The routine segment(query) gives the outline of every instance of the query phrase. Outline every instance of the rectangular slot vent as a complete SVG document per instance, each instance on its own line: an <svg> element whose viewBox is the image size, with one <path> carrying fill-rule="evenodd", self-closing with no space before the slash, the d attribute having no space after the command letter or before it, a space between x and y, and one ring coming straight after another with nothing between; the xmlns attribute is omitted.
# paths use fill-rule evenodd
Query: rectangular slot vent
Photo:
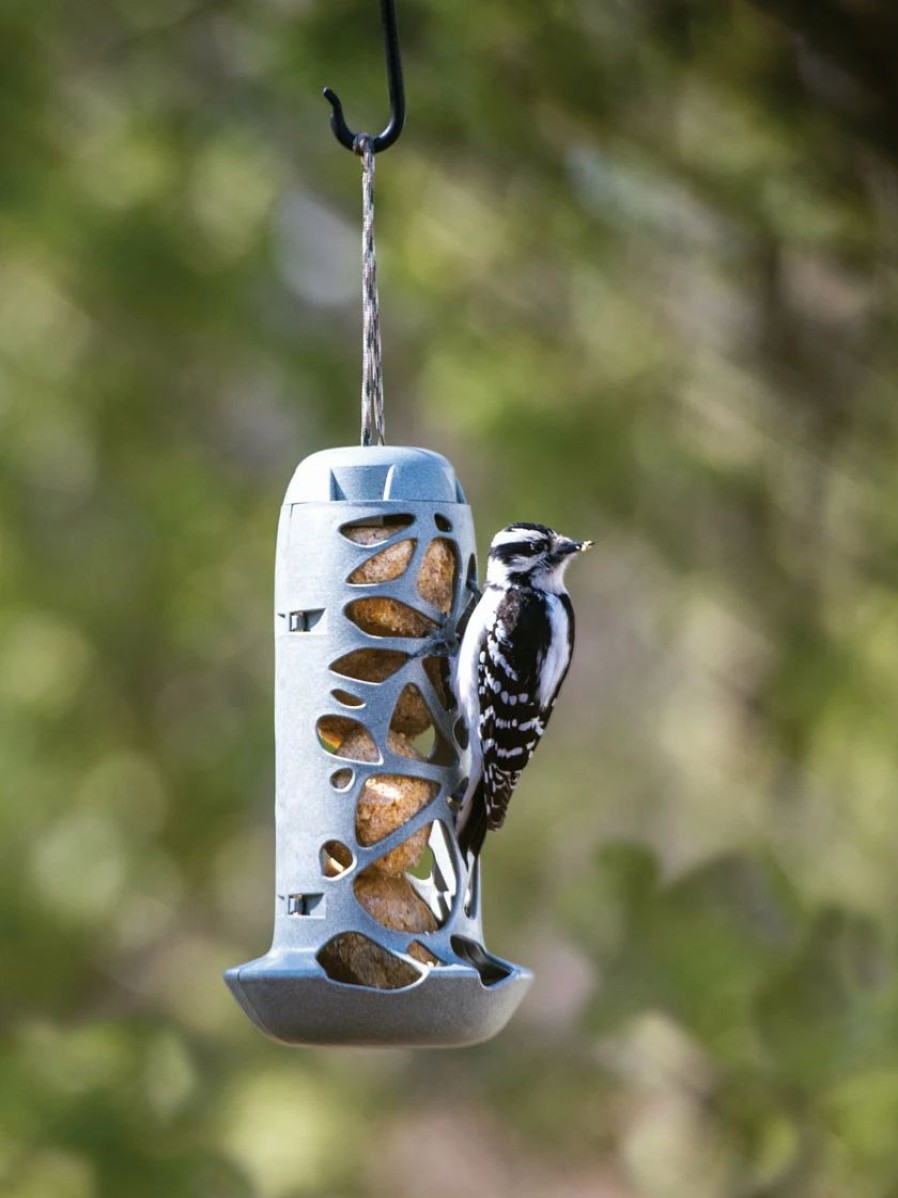
<svg viewBox="0 0 898 1198"><path fill-rule="evenodd" d="M314 630L323 631L323 628L317 628L324 616L324 608L315 610L295 611L289 613L288 626L290 632L310 632Z"/></svg>
<svg viewBox="0 0 898 1198"><path fill-rule="evenodd" d="M289 915L302 916L312 916L316 918L324 918L325 911L324 894L320 893L304 893L287 895L287 911Z"/></svg>

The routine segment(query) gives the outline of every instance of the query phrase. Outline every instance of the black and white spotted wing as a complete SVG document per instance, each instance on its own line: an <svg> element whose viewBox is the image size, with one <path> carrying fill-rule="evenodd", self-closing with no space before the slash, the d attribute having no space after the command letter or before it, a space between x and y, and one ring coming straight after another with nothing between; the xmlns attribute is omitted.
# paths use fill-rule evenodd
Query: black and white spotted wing
<svg viewBox="0 0 898 1198"><path fill-rule="evenodd" d="M505 593L499 606L498 619L482 641L478 675L481 703L479 730L482 755L482 798L486 829L498 829L504 822L511 794L547 726L560 687L570 663L574 631L572 606L567 595L548 595L539 591L511 588ZM562 659L546 666L559 620L566 622ZM551 681L551 693L545 692L547 674Z"/></svg>

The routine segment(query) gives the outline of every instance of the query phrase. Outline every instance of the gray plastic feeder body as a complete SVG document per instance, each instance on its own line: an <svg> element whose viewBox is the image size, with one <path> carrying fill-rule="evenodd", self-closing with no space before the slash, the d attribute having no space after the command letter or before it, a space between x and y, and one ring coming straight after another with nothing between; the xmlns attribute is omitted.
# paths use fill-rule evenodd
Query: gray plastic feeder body
<svg viewBox="0 0 898 1198"><path fill-rule="evenodd" d="M457 1046L479 1042L497 1033L511 1017L532 979L528 970L490 955L483 946L477 870L469 877L457 845L450 799L464 781L464 754L455 737L456 710L447 710L425 668L426 659L453 653L456 626L472 598L467 583L477 577L472 515L450 463L437 453L406 447L350 447L315 453L300 464L288 488L279 524L275 578L276 884L274 939L267 956L226 971L226 982L251 1020L268 1036L288 1044ZM406 933L383 926L357 900L353 884L366 867L429 826L430 876L408 879L439 925L436 931ZM388 773L436 783L434 798L376 845L361 845L356 836L356 806L367 779ZM320 958L325 945L355 933L375 943L401 971L414 970L418 979L393 990L335 978ZM386 735L400 694L408 683L416 685L432 716L436 735L434 751L425 762L391 752ZM432 621L435 631L424 638L369 635L346 614L350 604L365 597L396 599ZM430 543L439 537L455 554L454 592L449 617L418 593L418 573ZM375 744L379 761L348 759L318 737L321 717L341 717L363 726ZM338 674L333 665L358 650L387 650L408 656L394 674L376 682ZM387 547L413 541L412 558L399 577L379 583L348 583L355 570ZM409 522L376 544L355 544L340 529L401 516ZM350 863L336 877L324 848L335 841ZM425 965L408 950L421 945L438 963Z"/></svg>

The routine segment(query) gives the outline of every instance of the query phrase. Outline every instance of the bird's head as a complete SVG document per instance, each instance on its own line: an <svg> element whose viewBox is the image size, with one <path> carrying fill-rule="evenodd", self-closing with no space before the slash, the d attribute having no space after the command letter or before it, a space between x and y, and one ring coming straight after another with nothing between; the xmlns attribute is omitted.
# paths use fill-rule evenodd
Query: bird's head
<svg viewBox="0 0 898 1198"><path fill-rule="evenodd" d="M563 589L564 572L575 556L591 547L594 542L572 540L543 525L532 523L517 523L508 526L495 535L490 548L486 580L487 584L500 585L516 584L533 586L543 590L556 591Z"/></svg>

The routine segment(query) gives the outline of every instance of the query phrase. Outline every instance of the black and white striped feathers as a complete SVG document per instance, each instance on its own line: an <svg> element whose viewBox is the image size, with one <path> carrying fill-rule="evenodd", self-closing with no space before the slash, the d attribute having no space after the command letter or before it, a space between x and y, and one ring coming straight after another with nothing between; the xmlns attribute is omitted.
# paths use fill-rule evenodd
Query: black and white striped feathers
<svg viewBox="0 0 898 1198"><path fill-rule="evenodd" d="M484 592L467 625L456 664L455 689L460 711L468 730L471 759L469 782L458 816L458 838L463 851L478 855L487 830L501 828L514 788L544 732L571 660L574 642L574 612L564 584L564 571L575 555L591 546L591 541L573 541L540 524L521 523L508 526L496 535L491 546Z"/></svg>

